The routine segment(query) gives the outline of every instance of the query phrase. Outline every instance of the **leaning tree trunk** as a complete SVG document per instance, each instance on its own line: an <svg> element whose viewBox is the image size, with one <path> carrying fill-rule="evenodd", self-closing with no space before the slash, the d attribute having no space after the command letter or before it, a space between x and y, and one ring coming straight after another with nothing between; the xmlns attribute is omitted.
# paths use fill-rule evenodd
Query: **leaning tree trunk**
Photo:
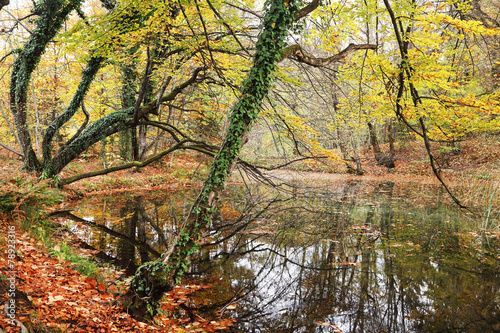
<svg viewBox="0 0 500 333"><path fill-rule="evenodd" d="M18 54L14 62L11 76L10 89L10 106L15 122L17 134L23 155L24 164L26 169L30 171L40 171L40 163L33 149L29 129L27 118L27 96L30 79L33 72L37 66L46 48L46 45L52 40L72 11L80 7L82 0L72 0L68 2L45 0L37 3L33 10L39 17L35 23L35 27L22 50L18 51Z"/></svg>
<svg viewBox="0 0 500 333"><path fill-rule="evenodd" d="M131 283L129 290L122 298L122 304L136 317L141 319L150 318L156 314L156 310L165 292L169 291L178 283L187 269L190 256L200 248L199 241L204 232L209 228L219 193L224 185L234 166L249 129L257 117L262 101L270 89L277 61L281 59L280 51L284 45L284 40L293 20L296 9L293 4L282 0L273 0L264 18L263 28L258 40L250 74L243 84L239 101L233 106L230 118L230 123L222 146L214 159L209 175L199 196L194 204L175 245L160 258L156 261L147 263L139 268Z"/></svg>

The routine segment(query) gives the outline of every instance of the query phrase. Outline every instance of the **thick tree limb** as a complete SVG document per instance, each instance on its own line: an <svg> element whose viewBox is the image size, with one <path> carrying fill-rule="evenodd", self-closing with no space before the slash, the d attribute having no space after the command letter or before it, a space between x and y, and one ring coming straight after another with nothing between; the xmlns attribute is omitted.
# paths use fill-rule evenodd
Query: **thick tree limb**
<svg viewBox="0 0 500 333"><path fill-rule="evenodd" d="M81 106L82 110L85 116L85 120L77 131L59 150L60 151L70 144L81 134L88 124L90 117L90 115L84 105L84 101L82 99Z"/></svg>
<svg viewBox="0 0 500 333"><path fill-rule="evenodd" d="M99 119L86 128L71 144L65 147L53 157L50 164L48 162L43 171L46 178L52 177L56 175L69 163L81 153L97 142L112 134L128 128L128 123L132 121L133 108L112 112Z"/></svg>
<svg viewBox="0 0 500 333"><path fill-rule="evenodd" d="M134 167L144 167L153 162L158 160L164 156L176 150L181 149L182 145L188 141L186 140L182 140L176 144L168 149L164 150L156 155L149 158L142 162L136 161L131 162L121 165L100 170L86 173L67 178L60 180L59 185L60 186L66 185L80 180L106 174L117 171L122 170L128 169Z"/></svg>
<svg viewBox="0 0 500 333"><path fill-rule="evenodd" d="M4 7L8 5L9 5L10 1L9 3L9 0L0 0L0 10Z"/></svg>
<svg viewBox="0 0 500 333"><path fill-rule="evenodd" d="M48 159L44 168L45 177L51 177L58 174L62 169L82 152L92 145L108 136L135 125L133 117L134 113L134 107L127 109L113 112L97 120L84 130L70 145L63 147L52 159ZM159 99L155 99L139 109L138 120L143 119L146 115L155 111L157 107L158 103L167 102L175 99L186 88L200 80L198 74L205 68L199 67L194 70L191 77L171 90L169 94Z"/></svg>
<svg viewBox="0 0 500 333"><path fill-rule="evenodd" d="M44 165L44 172L47 178L53 176L50 172L46 172L52 169L52 153L51 144L54 137L59 129L74 116L82 104L84 98L94 78L104 62L104 58L99 57L97 58L92 58L88 61L87 65L82 74L82 78L79 84L78 88L66 110L49 124L44 133L43 141L42 141ZM70 138L72 143L78 136ZM64 149L71 144L67 143L63 148ZM80 135L81 131L77 134Z"/></svg>
<svg viewBox="0 0 500 333"><path fill-rule="evenodd" d="M379 47L374 44L353 44L351 43L343 50L337 54L330 57L324 58L317 58L307 55L300 45L291 45L287 47L281 51L281 59L278 61L283 61L284 59L292 57L298 61L310 65L314 67L323 67L335 62L339 62L343 60L350 54L358 50L366 50L368 49L375 50Z"/></svg>
<svg viewBox="0 0 500 333"><path fill-rule="evenodd" d="M321 1L322 0L313 0L311 3L297 11L295 15L295 21L297 21L304 17L308 15L313 11L320 5Z"/></svg>

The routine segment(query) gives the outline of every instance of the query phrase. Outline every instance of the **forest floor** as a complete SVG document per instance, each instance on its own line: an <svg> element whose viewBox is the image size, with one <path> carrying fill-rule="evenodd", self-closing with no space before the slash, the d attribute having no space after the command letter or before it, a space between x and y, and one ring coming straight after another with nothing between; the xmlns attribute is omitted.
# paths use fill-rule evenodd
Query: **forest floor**
<svg viewBox="0 0 500 333"><path fill-rule="evenodd" d="M75 269L75 264L61 253L60 231L44 236L36 235L32 228L27 228L33 223L22 209L0 213L0 235L7 235L0 240L0 311L8 315L11 292L15 293L16 310L15 317L33 332L210 332L224 329L233 323L228 318L210 322L200 318L194 320L160 316L154 325L136 321L114 304L116 297L127 288L118 279L119 273L101 268L95 268L90 275L83 275ZM48 183L37 183L36 177L21 171L21 161L0 155L0 199L8 193L18 194L30 192L19 200L17 204L37 205L41 201L48 204L38 209L50 211L58 208L61 202L78 199L87 196L111 195L115 193L132 191L139 193L154 190L169 190L190 186L200 186L208 169L207 161L201 162L197 155L179 154L138 170L132 169L83 180L66 186L62 191L52 189ZM304 178L319 180L329 178L403 181L416 180L421 182L436 183L436 179L429 166L427 154L421 142L410 141L396 148L396 168L389 170L384 167L377 165L370 150L360 152L365 174L361 176L348 175L344 164L310 162L293 166L294 173L286 170L273 171L272 175L285 180L291 174L299 174ZM500 173L500 136L489 136L462 142L458 153L447 147L433 146L437 160L443 166L441 173L448 182L456 184L472 180L498 180ZM72 164L62 173L61 178L103 167L103 161L98 158L87 160L82 159ZM165 313L184 303L193 291L207 286L191 286L176 289L168 296L169 302L165 303ZM9 317L0 315L0 332L19 332L19 327L11 325ZM92 251L80 249L64 250L76 257L92 257ZM15 239L15 259L9 258L9 241ZM35 215L43 220L43 214ZM15 288L11 290L11 281ZM15 281L10 278L15 275Z"/></svg>

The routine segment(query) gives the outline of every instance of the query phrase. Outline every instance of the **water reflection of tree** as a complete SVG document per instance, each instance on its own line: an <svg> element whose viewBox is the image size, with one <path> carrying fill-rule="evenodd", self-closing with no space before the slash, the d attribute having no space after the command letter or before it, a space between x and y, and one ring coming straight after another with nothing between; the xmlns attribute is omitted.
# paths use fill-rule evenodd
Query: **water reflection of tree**
<svg viewBox="0 0 500 333"><path fill-rule="evenodd" d="M329 327L315 324L320 322L338 326L344 332L463 332L492 331L500 328L498 277L498 239L465 248L457 223L464 215L443 205L417 207L400 198L396 184L388 182L373 185L351 180L320 190L298 188L288 196L283 194L278 197L267 189L247 187L233 189L228 202L234 210L247 213L230 219L221 214L214 224L211 237L193 260L191 276L196 281L204 279L213 285L211 289L199 291L188 312L205 311L201 316L208 319L233 301L239 304L237 312L226 311L225 315L236 316L239 322L235 329L244 332L329 332ZM138 197L128 202L119 214L121 222L113 228L125 237L114 240L117 256L132 262L138 257L144 261L155 254L144 247L133 252L130 244L150 244L151 249L168 245L178 227L176 222L187 204L174 204L175 200L150 202Z"/></svg>
<svg viewBox="0 0 500 333"><path fill-rule="evenodd" d="M313 194L305 193L303 200L299 200L296 192L294 209L281 209L275 220L283 226L279 233L264 241L267 252L258 252L251 261L256 275L248 287L253 287L253 294L240 301L239 330L246 332L309 332L328 331L328 326L317 326L317 322L329 323L341 327L344 332L463 332L492 331L500 323L496 276L481 276L479 280L486 282L476 289L477 277L467 274L456 274L465 267L474 267L478 262L457 263L465 258L455 258L463 252L455 224L445 222L451 219L449 212L435 209L423 209L424 221L414 217L408 206L393 200L394 183L376 184L369 199L356 196L359 190L354 183L349 183L341 190ZM349 261L352 265L338 265ZM354 233L352 226L360 227ZM446 257L445 261L432 262ZM409 245L411 241L421 246ZM236 260L233 265L242 265ZM272 290L273 296L265 291Z"/></svg>
<svg viewBox="0 0 500 333"><path fill-rule="evenodd" d="M79 207L79 213L72 213L68 211L54 212L52 216L60 216L91 227L84 232L90 236L81 238L81 242L85 242L84 246L102 251L96 256L105 261L110 262L131 274L135 272L138 264L157 258L160 252L169 246L175 237L178 229L177 217L182 215L183 208L190 205L191 197L184 195L176 197L175 205L165 205L164 198L157 200L146 200L141 196L129 197L123 202L118 200L97 202ZM79 216L92 216L95 221L85 219ZM78 227L72 226L70 230L81 233Z"/></svg>

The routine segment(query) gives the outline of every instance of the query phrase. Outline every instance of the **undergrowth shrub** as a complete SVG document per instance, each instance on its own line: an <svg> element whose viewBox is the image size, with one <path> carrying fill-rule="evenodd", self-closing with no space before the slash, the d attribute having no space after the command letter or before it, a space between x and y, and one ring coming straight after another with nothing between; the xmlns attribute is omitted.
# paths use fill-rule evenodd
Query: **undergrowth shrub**
<svg viewBox="0 0 500 333"><path fill-rule="evenodd" d="M4 180L0 180L0 211L6 214L11 214L15 215L22 211L26 212L34 209L39 210L46 206L59 203L63 198L62 193L51 185L51 180L46 180L41 182L37 182L36 178L28 174L18 173L20 174L15 174Z"/></svg>

